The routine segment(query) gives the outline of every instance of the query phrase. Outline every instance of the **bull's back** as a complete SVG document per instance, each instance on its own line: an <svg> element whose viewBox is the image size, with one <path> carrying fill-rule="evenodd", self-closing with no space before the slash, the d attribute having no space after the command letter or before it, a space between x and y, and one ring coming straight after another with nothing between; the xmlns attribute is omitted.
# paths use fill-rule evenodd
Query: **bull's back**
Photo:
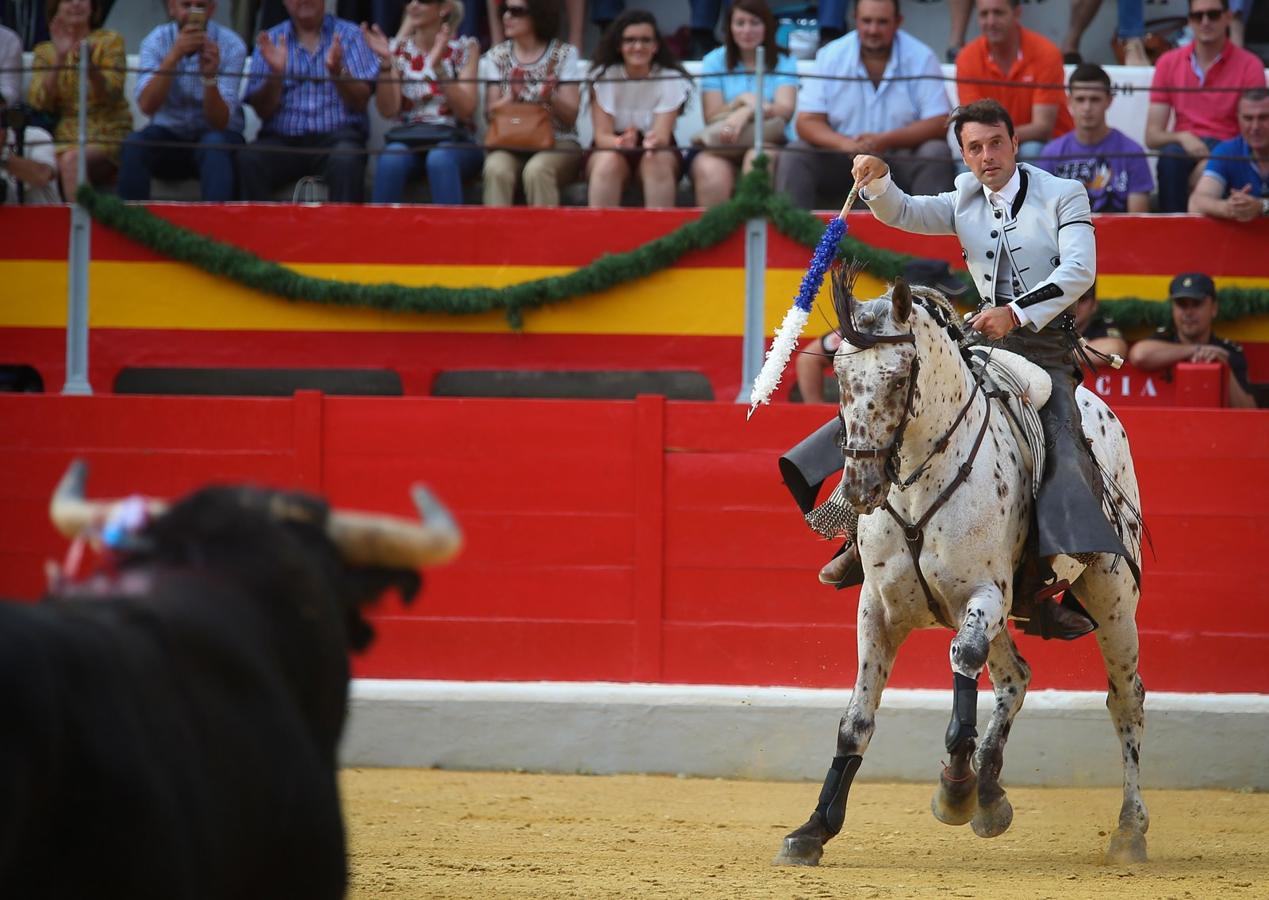
<svg viewBox="0 0 1269 900"><path fill-rule="evenodd" d="M189 897L342 896L345 878L343 836L333 775L265 659L252 657L250 639L226 645L224 635L197 626L192 633L149 607L101 600L30 607L0 603L0 693L6 714L0 718L0 896L175 898Z"/></svg>

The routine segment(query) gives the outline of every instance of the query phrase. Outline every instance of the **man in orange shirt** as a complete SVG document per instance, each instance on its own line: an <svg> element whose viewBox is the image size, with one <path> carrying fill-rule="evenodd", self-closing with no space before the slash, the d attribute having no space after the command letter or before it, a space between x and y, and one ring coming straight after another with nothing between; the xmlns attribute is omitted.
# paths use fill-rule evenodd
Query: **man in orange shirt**
<svg viewBox="0 0 1269 900"><path fill-rule="evenodd" d="M1020 157L1038 157L1045 143L1070 131L1073 126L1063 89L1065 78L1061 53L1057 46L1039 34L1022 27L1020 0L977 0L977 15L981 36L965 46L956 58L959 103L962 107L984 98L995 99L1008 111L1015 125ZM1018 86L972 82L1010 82Z"/></svg>

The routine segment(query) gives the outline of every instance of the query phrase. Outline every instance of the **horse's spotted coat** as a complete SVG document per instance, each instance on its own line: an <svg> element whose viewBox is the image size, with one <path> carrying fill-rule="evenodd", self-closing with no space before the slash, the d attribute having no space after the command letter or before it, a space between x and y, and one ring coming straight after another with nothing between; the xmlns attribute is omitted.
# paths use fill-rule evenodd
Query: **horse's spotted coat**
<svg viewBox="0 0 1269 900"><path fill-rule="evenodd" d="M936 601L958 629L948 650L952 671L976 680L985 664L995 690L995 706L974 758L978 781L974 831L987 837L1004 831L1013 815L999 783L1008 733L1025 697L1031 673L1005 625L1011 601L1013 574L1023 551L1031 501L1030 476L1002 410L979 394L926 473L906 490L891 486L882 458L846 458L843 477L845 496L860 515L857 538L866 574L859 601L857 627L859 665L854 691L838 731L838 755L865 754L875 727L874 714L899 647L913 629L939 627L925 601L902 532L880 505L886 500L909 522L919 521L958 471L986 415L989 430L967 479L927 523L921 566ZM842 414L852 448L886 448L902 420L914 358L921 362L897 466L899 480L909 477L948 431L973 388L972 375L950 336L899 284L888 297L854 305L856 326L875 334L915 333L916 344L879 344L863 350L844 339L833 363L841 389ZM1124 801L1108 855L1117 860L1144 859L1148 817L1138 784L1144 689L1137 671L1138 648L1135 613L1139 593L1128 566L1110 555L1096 555L1088 566L1063 556L1055 567L1101 626L1095 634L1109 675L1107 704L1123 749ZM1077 399L1096 457L1123 492L1122 504L1139 507L1135 475L1124 429L1100 399L1081 388ZM1131 526L1124 543L1139 561L1141 536L1131 516L1123 517ZM948 768L972 777L966 757ZM933 290L916 289L920 299L942 300ZM1002 502L984 504L985 496Z"/></svg>

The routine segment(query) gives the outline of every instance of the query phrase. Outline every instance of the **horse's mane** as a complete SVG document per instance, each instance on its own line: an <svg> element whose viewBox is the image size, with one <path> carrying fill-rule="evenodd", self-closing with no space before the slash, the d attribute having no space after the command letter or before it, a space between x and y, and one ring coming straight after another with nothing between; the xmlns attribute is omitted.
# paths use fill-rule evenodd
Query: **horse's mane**
<svg viewBox="0 0 1269 900"><path fill-rule="evenodd" d="M831 272L832 299L838 322L837 332L842 339L856 345L855 337L868 337L859 332L854 320L853 305L860 302L854 298L855 283L864 269L864 264L857 259L848 264L835 263ZM954 306L943 293L934 288L922 285L908 285L914 306L923 307L936 325L947 334L955 345L961 346L964 336L959 323L959 316ZM893 281L886 292L876 299L890 300L895 286Z"/></svg>

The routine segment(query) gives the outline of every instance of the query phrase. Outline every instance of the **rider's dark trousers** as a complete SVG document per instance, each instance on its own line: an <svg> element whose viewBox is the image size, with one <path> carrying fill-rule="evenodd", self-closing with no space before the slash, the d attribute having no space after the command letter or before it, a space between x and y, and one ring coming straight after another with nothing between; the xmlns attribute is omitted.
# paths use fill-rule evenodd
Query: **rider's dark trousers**
<svg viewBox="0 0 1269 900"><path fill-rule="evenodd" d="M1038 552L1041 557L1088 552L1106 552L1128 557L1126 549L1104 513L1101 501L1101 478L1083 434L1082 421L1075 394L1079 378L1066 332L1055 324L1036 333L1027 328L1016 329L1003 339L998 346L1019 354L1046 370L1052 381L1052 394L1040 414L1046 441L1046 465L1036 502ZM1117 421L1107 420L1106 427L1121 428Z"/></svg>

